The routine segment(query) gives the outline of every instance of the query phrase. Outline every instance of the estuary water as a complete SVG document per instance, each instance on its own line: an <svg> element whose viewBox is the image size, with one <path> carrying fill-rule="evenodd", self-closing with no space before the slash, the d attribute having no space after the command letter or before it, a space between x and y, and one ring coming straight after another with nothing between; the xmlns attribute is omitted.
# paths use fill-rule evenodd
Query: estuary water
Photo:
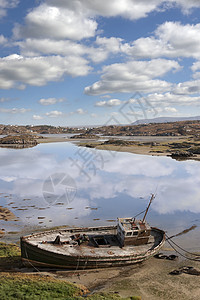
<svg viewBox="0 0 200 300"><path fill-rule="evenodd" d="M194 225L196 228L176 238L179 244L189 250L200 251L200 162L191 160L187 161L177 161L167 157L145 156L122 152L114 152L80 147L68 142L59 143L41 144L29 149L12 149L0 148L0 206L9 209L14 215L11 220L0 217L0 230L5 233L1 240L12 240L17 241L20 235L30 233L34 231L63 225L74 226L90 226L114 224L117 217L132 217L145 210L147 206L152 193L156 194L146 219L151 225L165 230L169 236L176 234Z"/></svg>

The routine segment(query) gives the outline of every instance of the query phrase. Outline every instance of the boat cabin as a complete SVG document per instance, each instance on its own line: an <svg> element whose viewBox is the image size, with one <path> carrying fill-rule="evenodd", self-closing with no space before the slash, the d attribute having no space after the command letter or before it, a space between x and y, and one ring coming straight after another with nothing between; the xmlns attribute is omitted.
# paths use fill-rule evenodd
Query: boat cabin
<svg viewBox="0 0 200 300"><path fill-rule="evenodd" d="M140 245L147 244L149 240L151 229L150 225L145 221L137 220L134 218L118 218L117 227L117 236L120 243L123 248L123 246L132 245Z"/></svg>

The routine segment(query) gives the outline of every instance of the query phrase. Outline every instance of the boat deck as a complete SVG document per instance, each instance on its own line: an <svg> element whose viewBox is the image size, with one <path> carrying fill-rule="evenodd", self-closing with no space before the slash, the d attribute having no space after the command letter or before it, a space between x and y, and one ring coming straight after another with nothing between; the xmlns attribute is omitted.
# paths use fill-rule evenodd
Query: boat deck
<svg viewBox="0 0 200 300"><path fill-rule="evenodd" d="M48 251L52 253L61 254L66 256L85 257L100 257L109 258L118 256L123 257L145 254L154 249L160 244L163 238L163 234L156 230L152 230L150 238L148 243L144 245L134 246L129 245L122 248L120 248L119 242L116 236L117 232L115 226L108 228L109 227L96 230L97 229L93 228L78 231L76 228L75 232L73 229L59 230L34 234L29 236L25 237L26 242L42 250ZM80 245L73 241L71 237L78 234L87 236L89 240L84 242ZM94 241L95 237L99 237L100 236L104 236L107 242L107 244L96 247ZM61 245L52 243L59 234Z"/></svg>

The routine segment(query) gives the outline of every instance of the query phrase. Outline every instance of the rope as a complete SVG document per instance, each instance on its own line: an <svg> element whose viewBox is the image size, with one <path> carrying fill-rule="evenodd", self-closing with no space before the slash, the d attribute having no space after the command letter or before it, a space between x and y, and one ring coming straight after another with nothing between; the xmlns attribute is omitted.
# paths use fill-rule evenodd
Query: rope
<svg viewBox="0 0 200 300"><path fill-rule="evenodd" d="M97 259L96 262L96 271L98 269L97 264Z"/></svg>
<svg viewBox="0 0 200 300"><path fill-rule="evenodd" d="M184 249L173 241L170 241L180 249L185 252L191 255L198 257L200 257L200 255L198 254L193 253L188 251ZM169 238L170 239L173 237L168 237L166 233L167 241L168 242L169 242Z"/></svg>
<svg viewBox="0 0 200 300"><path fill-rule="evenodd" d="M87 257L84 265L83 270L85 269L88 262L88 257Z"/></svg>
<svg viewBox="0 0 200 300"><path fill-rule="evenodd" d="M146 209L134 216L133 218L135 218L140 215L144 213L145 211L146 213L147 207ZM154 199L155 199L158 186L158 183L156 189L156 190L154 194L151 195L154 195Z"/></svg>
<svg viewBox="0 0 200 300"><path fill-rule="evenodd" d="M38 272L41 273L40 270L35 267L30 261L28 257L27 250L26 251L26 247L25 245L25 249L26 257L27 259L29 264Z"/></svg>
<svg viewBox="0 0 200 300"><path fill-rule="evenodd" d="M175 251L177 253L181 256L188 260L199 262L200 262L200 260L193 258L188 257L184 255L180 252L173 246L171 242L168 241L170 240L167 240L170 245Z"/></svg>
<svg viewBox="0 0 200 300"><path fill-rule="evenodd" d="M140 215L146 211L146 208L145 210L139 213L132 218L135 218Z"/></svg>
<svg viewBox="0 0 200 300"><path fill-rule="evenodd" d="M79 255L76 268L74 272L74 276L77 270L78 270L80 259L80 255Z"/></svg>
<svg viewBox="0 0 200 300"><path fill-rule="evenodd" d="M200 262L200 259L191 258L186 256L176 249L174 245L172 244L174 244L183 251L191 255L193 255L197 256L199 255L195 255L195 254L188 251L184 249L174 242L173 241L169 241L169 237L166 235L168 239L167 240L167 241L169 244L174 250L176 252L181 256L188 260Z"/></svg>

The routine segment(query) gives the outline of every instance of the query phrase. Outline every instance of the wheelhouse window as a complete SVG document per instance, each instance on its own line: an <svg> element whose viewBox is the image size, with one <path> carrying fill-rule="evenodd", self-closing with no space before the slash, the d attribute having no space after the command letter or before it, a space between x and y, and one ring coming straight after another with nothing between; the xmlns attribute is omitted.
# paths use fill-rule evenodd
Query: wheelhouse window
<svg viewBox="0 0 200 300"><path fill-rule="evenodd" d="M128 232L127 231L126 236L131 236L132 234L132 232Z"/></svg>

